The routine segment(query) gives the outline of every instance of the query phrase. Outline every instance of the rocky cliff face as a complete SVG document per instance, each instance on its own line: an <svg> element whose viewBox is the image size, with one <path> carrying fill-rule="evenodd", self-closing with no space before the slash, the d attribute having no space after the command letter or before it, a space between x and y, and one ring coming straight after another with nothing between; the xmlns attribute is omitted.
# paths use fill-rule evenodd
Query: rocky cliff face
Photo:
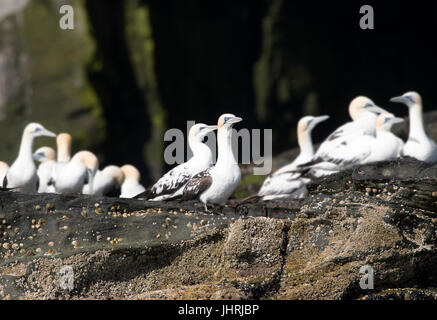
<svg viewBox="0 0 437 320"><path fill-rule="evenodd" d="M223 212L205 213L199 204L181 202L153 203L141 201L100 197L45 195L25 195L7 192L0 193L1 204L0 293L1 298L26 299L36 298L79 299L91 298L136 299L381 299L389 298L410 299L435 298L437 251L437 168L409 159L385 164L363 166L310 185L310 196L305 201L254 204L226 207ZM374 290L360 288L360 268L367 265L374 269ZM73 269L73 290L62 290L63 275L60 271L65 264Z"/></svg>

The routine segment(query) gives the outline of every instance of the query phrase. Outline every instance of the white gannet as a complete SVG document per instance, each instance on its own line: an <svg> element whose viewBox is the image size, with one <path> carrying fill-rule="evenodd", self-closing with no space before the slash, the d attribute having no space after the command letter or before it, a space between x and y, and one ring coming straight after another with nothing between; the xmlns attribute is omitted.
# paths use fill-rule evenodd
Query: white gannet
<svg viewBox="0 0 437 320"><path fill-rule="evenodd" d="M292 163L284 166L266 178L257 195L262 200L279 200L305 198L308 192L306 186L310 181L310 179L302 177L302 173L294 171L298 169L298 165L306 163L310 161L314 155L314 149L312 141L311 133L317 124L326 120L329 119L329 116L320 116L316 117L310 116L305 116L299 120L297 128L298 143L300 150L299 154Z"/></svg>
<svg viewBox="0 0 437 320"><path fill-rule="evenodd" d="M142 193L146 190L139 182L141 177L139 172L137 168L132 165L127 164L122 166L121 169L124 174L125 179L121 187L121 191L120 198L132 198Z"/></svg>
<svg viewBox="0 0 437 320"><path fill-rule="evenodd" d="M243 119L231 114L222 114L218 120L218 132L217 136L218 150L218 158L215 165L197 174L190 179L184 187L182 200L186 200L199 199L204 205L206 212L208 203L217 204L223 206L236 188L241 178L241 172L232 150L232 126Z"/></svg>
<svg viewBox="0 0 437 320"><path fill-rule="evenodd" d="M98 170L95 175L94 179L93 192L94 195L105 195L113 189L117 189L120 188L124 180L124 174L120 167L113 165L109 165L102 170ZM83 186L82 193L85 194L91 194L90 187L91 185L87 184Z"/></svg>
<svg viewBox="0 0 437 320"><path fill-rule="evenodd" d="M377 117L376 122L376 138L371 137L370 149L370 153L368 156L361 159L359 164L371 163L374 162L394 160L400 156L404 144L403 140L398 137L391 132L391 129L394 124L403 122L404 120L401 118L396 117L390 113L382 113Z"/></svg>
<svg viewBox="0 0 437 320"><path fill-rule="evenodd" d="M424 128L422 110L423 109L421 96L416 92L407 92L401 96L390 99L390 101L404 104L408 106L409 110L409 137L403 148L402 153L403 156L409 156L425 162L429 162L432 163L437 162L437 146L435 142L427 136Z"/></svg>
<svg viewBox="0 0 437 320"><path fill-rule="evenodd" d="M56 137L56 134L46 129L40 123L30 123L25 128L23 133L20 147L18 157L8 170L4 178L3 183L4 187L12 188L16 191L27 192L32 193L37 191L37 187L38 179L36 167L33 160L32 155L33 144L36 137L45 136L52 137Z"/></svg>
<svg viewBox="0 0 437 320"><path fill-rule="evenodd" d="M350 165L350 161L356 161L353 159L357 150L352 150L355 148L360 148L362 141L369 137L375 137L376 133L375 129L377 114L388 112L376 105L373 101L368 98L363 96L359 96L351 101L349 108L349 114L353 121L346 123L338 128L324 140L315 154L312 161L305 164L299 165L299 167L306 168L311 167L311 176L319 177L335 173L344 169Z"/></svg>
<svg viewBox="0 0 437 320"><path fill-rule="evenodd" d="M375 136L369 135L363 135L351 140L345 140L346 144L342 144L331 153L329 159L325 159L324 161L333 165L339 166L340 170L346 169L357 165L383 161L393 160L398 158L404 142L390 131L393 124L398 123L404 120L396 117L392 114L388 113L384 113L377 116L375 123ZM310 176L312 173L310 170Z"/></svg>
<svg viewBox="0 0 437 320"><path fill-rule="evenodd" d="M217 129L217 125L207 125L202 123L198 123L191 127L188 137L188 144L193 153L193 155L188 161L177 166L168 172L162 177L148 190L144 193L147 200L156 201L168 200L182 195L184 185L196 174L207 169L208 168L213 165L213 157L211 149L207 145L202 142L203 138L210 132ZM139 195L140 198L143 195Z"/></svg>
<svg viewBox="0 0 437 320"><path fill-rule="evenodd" d="M33 154L33 159L41 163L38 168L37 173L39 180L38 189L38 193L54 193L55 189L53 185L49 185L50 180L52 176L53 169L56 163L56 153L54 149L50 147L45 146L36 150Z"/></svg>
<svg viewBox="0 0 437 320"><path fill-rule="evenodd" d="M77 152L70 160L71 140L71 136L67 133L58 134L57 141L57 156L58 160L53 170L51 181L57 193L81 193L83 186L88 183L90 186L90 192L93 192L93 180L98 167L98 159L91 151L83 151Z"/></svg>

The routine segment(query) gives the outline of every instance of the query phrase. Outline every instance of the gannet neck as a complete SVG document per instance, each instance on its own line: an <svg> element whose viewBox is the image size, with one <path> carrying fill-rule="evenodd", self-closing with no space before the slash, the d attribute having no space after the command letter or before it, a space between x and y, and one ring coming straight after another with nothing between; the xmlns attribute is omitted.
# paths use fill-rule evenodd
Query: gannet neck
<svg viewBox="0 0 437 320"><path fill-rule="evenodd" d="M196 138L191 138L193 139L189 140L189 145L194 157L205 155L211 152L208 146Z"/></svg>
<svg viewBox="0 0 437 320"><path fill-rule="evenodd" d="M304 156L310 158L314 155L314 149L312 141L311 132L311 130L306 130L302 132L298 132L298 144L300 148L300 152L299 156Z"/></svg>
<svg viewBox="0 0 437 320"><path fill-rule="evenodd" d="M25 132L22 137L19 152L18 158L21 159L29 160L33 163L32 153L34 141L34 137L32 135Z"/></svg>
<svg viewBox="0 0 437 320"><path fill-rule="evenodd" d="M218 143L218 156L216 166L237 164L235 157L232 150L232 127L222 127L218 129L217 145Z"/></svg>
<svg viewBox="0 0 437 320"><path fill-rule="evenodd" d="M57 161L60 162L66 162L70 161L71 157L71 135L67 133L58 134L56 141L57 143Z"/></svg>
<svg viewBox="0 0 437 320"><path fill-rule="evenodd" d="M426 135L423 123L422 108L419 104L414 104L410 106L409 107L409 117L410 123L409 134L409 138L424 138L427 136Z"/></svg>

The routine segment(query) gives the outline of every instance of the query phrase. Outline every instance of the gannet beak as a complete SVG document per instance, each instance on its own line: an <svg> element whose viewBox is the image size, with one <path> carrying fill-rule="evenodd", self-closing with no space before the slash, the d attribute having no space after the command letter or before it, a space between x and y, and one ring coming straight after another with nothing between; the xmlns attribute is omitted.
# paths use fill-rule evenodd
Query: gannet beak
<svg viewBox="0 0 437 320"><path fill-rule="evenodd" d="M389 112L382 108L378 106L375 105L373 106L368 107L364 110L367 110L377 114L388 113L389 113Z"/></svg>
<svg viewBox="0 0 437 320"><path fill-rule="evenodd" d="M316 124L317 124L324 121L328 120L330 117L327 115L324 115L320 116L314 117L313 123Z"/></svg>
<svg viewBox="0 0 437 320"><path fill-rule="evenodd" d="M206 126L206 129L205 127L204 132L208 133L213 131L217 129L219 127L216 125L208 125L210 126Z"/></svg>
<svg viewBox="0 0 437 320"><path fill-rule="evenodd" d="M41 136L42 135L50 137L54 137L58 136L54 133L46 129L45 129L41 132Z"/></svg>
<svg viewBox="0 0 437 320"><path fill-rule="evenodd" d="M232 124L237 123L242 121L243 119L239 117L234 117L230 119L226 122Z"/></svg>
<svg viewBox="0 0 437 320"><path fill-rule="evenodd" d="M404 122L404 119L403 118L395 117L391 119L391 121L393 124L400 123Z"/></svg>
<svg viewBox="0 0 437 320"><path fill-rule="evenodd" d="M397 96L399 97L394 97L389 100L394 103L399 103L408 104L408 100L403 96Z"/></svg>

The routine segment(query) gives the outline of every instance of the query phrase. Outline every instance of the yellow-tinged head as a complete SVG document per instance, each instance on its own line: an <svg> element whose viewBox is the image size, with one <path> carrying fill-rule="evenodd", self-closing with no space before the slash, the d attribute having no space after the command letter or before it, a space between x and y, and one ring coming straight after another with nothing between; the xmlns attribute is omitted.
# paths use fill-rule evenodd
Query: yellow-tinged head
<svg viewBox="0 0 437 320"><path fill-rule="evenodd" d="M217 129L217 126L215 125L208 125L201 123L197 123L190 128L189 133L189 138L190 140L195 139L200 140L205 137L208 133L213 131Z"/></svg>
<svg viewBox="0 0 437 320"><path fill-rule="evenodd" d="M99 164L98 159L92 152L84 150L79 152L75 154L74 158L79 158L86 168L90 170L91 172L95 173L98 169Z"/></svg>
<svg viewBox="0 0 437 320"><path fill-rule="evenodd" d="M33 159L40 162L51 161L55 161L56 159L56 151L52 148L47 146L43 146L36 150L33 154Z"/></svg>
<svg viewBox="0 0 437 320"><path fill-rule="evenodd" d="M358 96L352 100L349 106L349 112L350 116L354 121L358 120L364 115L370 113L378 114L383 113L387 113L387 111L382 108L378 106L370 99L364 96Z"/></svg>
<svg viewBox="0 0 437 320"><path fill-rule="evenodd" d="M422 99L419 93L418 93L414 91L410 91L405 93L401 96L391 98L390 101L393 102L398 103L402 103L408 106L409 107L413 107L413 106L422 110Z"/></svg>
<svg viewBox="0 0 437 320"><path fill-rule="evenodd" d="M141 177L140 173L136 167L132 165L128 164L121 166L121 169L124 174L125 180L130 179L135 180L139 182Z"/></svg>
<svg viewBox="0 0 437 320"><path fill-rule="evenodd" d="M122 183L124 182L125 176L122 169L120 167L113 165L107 165L102 171L107 174L114 178L114 180L116 183L116 187L121 187Z"/></svg>
<svg viewBox="0 0 437 320"><path fill-rule="evenodd" d="M232 114L224 114L219 117L217 127L218 129L225 128L231 128L234 124L239 122L243 120L243 119Z"/></svg>
<svg viewBox="0 0 437 320"><path fill-rule="evenodd" d="M37 137L41 136L56 137L56 134L44 128L41 124L37 123L30 123L25 127L24 131L24 135L26 136Z"/></svg>

